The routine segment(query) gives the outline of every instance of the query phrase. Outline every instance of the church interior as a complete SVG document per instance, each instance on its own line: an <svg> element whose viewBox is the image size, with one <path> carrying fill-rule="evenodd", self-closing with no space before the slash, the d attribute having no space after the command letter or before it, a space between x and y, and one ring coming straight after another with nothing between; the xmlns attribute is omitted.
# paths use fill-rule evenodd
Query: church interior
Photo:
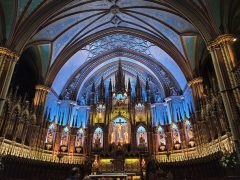
<svg viewBox="0 0 240 180"><path fill-rule="evenodd" d="M110 180L211 179L240 179L240 35L240 0L63 0L0 0L0 179L68 179L72 168L78 168L77 179L89 178L95 180Z"/></svg>

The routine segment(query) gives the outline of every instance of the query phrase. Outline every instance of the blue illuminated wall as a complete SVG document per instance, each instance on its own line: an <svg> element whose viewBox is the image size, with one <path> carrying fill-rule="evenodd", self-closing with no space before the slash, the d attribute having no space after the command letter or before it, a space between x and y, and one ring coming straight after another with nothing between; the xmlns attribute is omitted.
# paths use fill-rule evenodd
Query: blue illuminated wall
<svg viewBox="0 0 240 180"><path fill-rule="evenodd" d="M86 105L79 105L75 102L70 100L60 100L51 92L47 95L47 100L45 112L48 117L50 122L55 121L55 122L64 126L68 124L69 126L80 127L80 126L84 128L86 127L89 117L90 107ZM156 102L151 105L152 120L154 126L168 124L179 121L179 118L184 119L190 116L190 111L194 111L193 106L194 108L192 93L191 89L188 85L184 90L183 95L167 97L163 102ZM146 97L143 92L143 98L146 102ZM133 90L134 93L134 86L132 86ZM143 90L144 93L144 87Z"/></svg>
<svg viewBox="0 0 240 180"><path fill-rule="evenodd" d="M151 108L152 117L153 123L154 126L163 125L164 125L167 119L167 107L165 103L156 103L152 105Z"/></svg>
<svg viewBox="0 0 240 180"><path fill-rule="evenodd" d="M85 128L88 121L90 108L88 106L84 105L79 105L72 101L68 100L58 100L58 98L51 92L50 92L47 97L45 111L48 117L50 122L54 121L58 124L60 124L64 126L68 124L70 126L79 127L77 128L81 127Z"/></svg>
<svg viewBox="0 0 240 180"><path fill-rule="evenodd" d="M152 104L151 109L153 125L156 126L158 125L171 124L171 122L178 122L180 117L182 119L189 118L190 114L190 111L194 111L194 103L192 95L192 91L190 87L188 86L186 86L184 93L180 96L171 96L167 98L165 98L165 101L161 103L156 103Z"/></svg>

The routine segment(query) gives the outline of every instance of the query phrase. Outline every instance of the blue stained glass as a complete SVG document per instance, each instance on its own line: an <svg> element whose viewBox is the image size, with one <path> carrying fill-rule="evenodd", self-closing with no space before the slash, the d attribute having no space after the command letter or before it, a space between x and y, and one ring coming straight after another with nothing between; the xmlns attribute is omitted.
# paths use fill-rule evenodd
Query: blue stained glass
<svg viewBox="0 0 240 180"><path fill-rule="evenodd" d="M69 132L69 131L68 127L65 127L64 130L65 133Z"/></svg>
<svg viewBox="0 0 240 180"><path fill-rule="evenodd" d="M127 122L124 118L120 117L122 118L118 118L114 120L114 124L127 124Z"/></svg>
<svg viewBox="0 0 240 180"><path fill-rule="evenodd" d="M178 129L178 128L175 123L174 125L173 123L172 128L174 129Z"/></svg>
<svg viewBox="0 0 240 180"><path fill-rule="evenodd" d="M79 128L78 134L84 134L84 132L82 128L80 130Z"/></svg>
<svg viewBox="0 0 240 180"><path fill-rule="evenodd" d="M163 133L164 131L162 127L159 127L158 130L159 133Z"/></svg>
<svg viewBox="0 0 240 180"><path fill-rule="evenodd" d="M118 95L114 96L114 99L121 100L123 100L127 98L127 96L122 94L116 94Z"/></svg>
<svg viewBox="0 0 240 180"><path fill-rule="evenodd" d="M51 130L55 128L54 124L51 124L49 127L50 131Z"/></svg>
<svg viewBox="0 0 240 180"><path fill-rule="evenodd" d="M190 121L187 120L185 123L186 126L191 126Z"/></svg>
<svg viewBox="0 0 240 180"><path fill-rule="evenodd" d="M146 129L142 126L140 126L137 130L137 132L146 132Z"/></svg>
<svg viewBox="0 0 240 180"><path fill-rule="evenodd" d="M99 126L97 129L96 127L95 133L100 134L104 133L103 132L101 128Z"/></svg>

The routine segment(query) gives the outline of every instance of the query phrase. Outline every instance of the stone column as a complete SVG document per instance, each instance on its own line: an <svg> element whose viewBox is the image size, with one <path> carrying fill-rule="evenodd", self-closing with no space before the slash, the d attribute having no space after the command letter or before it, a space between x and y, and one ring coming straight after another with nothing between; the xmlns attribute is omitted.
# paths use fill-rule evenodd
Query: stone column
<svg viewBox="0 0 240 180"><path fill-rule="evenodd" d="M43 85L38 85L34 88L36 89L34 100L34 105L36 109L36 115L39 119L40 117L39 121L42 121L44 108L45 107L46 99L47 94L50 92L50 88Z"/></svg>
<svg viewBox="0 0 240 180"><path fill-rule="evenodd" d="M195 108L197 111L200 107L199 101L202 97L204 95L203 86L203 79L202 77L199 77L195 78L192 80L188 82L188 86L190 86L192 90L192 92L194 99Z"/></svg>
<svg viewBox="0 0 240 180"><path fill-rule="evenodd" d="M218 83L219 88L227 116L228 122L230 127L234 142L236 151L239 159L240 159L240 135L238 127L239 127L239 115L238 117L239 105L240 95L236 80L234 75L232 71L236 63L236 60L234 55L234 51L232 45L234 38L232 35L222 35L213 41L209 43L208 48L211 55L216 75Z"/></svg>
<svg viewBox="0 0 240 180"><path fill-rule="evenodd" d="M2 110L7 94L8 90L11 80L12 76L16 63L19 58L19 55L18 55L14 52L6 48L2 47L0 47L0 116L2 111Z"/></svg>

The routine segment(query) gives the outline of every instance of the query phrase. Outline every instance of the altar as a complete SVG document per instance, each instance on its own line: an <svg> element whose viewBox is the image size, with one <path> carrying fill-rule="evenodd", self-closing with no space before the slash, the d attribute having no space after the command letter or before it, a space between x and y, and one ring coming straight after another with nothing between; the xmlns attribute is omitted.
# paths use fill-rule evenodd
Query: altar
<svg viewBox="0 0 240 180"><path fill-rule="evenodd" d="M102 173L104 174L90 175L90 176L92 180L104 180L102 179L107 180L141 180L141 177L139 176L137 176L133 173Z"/></svg>

